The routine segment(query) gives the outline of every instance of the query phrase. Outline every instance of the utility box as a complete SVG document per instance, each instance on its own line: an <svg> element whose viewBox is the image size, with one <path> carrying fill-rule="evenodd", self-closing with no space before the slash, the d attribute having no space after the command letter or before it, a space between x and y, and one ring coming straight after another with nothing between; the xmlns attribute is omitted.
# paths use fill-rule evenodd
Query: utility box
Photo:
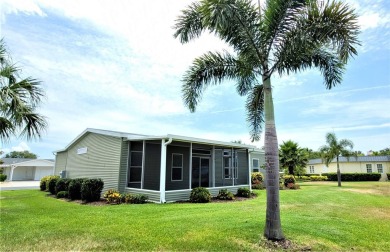
<svg viewBox="0 0 390 252"><path fill-rule="evenodd" d="M61 178L66 178L66 170L63 170L59 172L60 179Z"/></svg>

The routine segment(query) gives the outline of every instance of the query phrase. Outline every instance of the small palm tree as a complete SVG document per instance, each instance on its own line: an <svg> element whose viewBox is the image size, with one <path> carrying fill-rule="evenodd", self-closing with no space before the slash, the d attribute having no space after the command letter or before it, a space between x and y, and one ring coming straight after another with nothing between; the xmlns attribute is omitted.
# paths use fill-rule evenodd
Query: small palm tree
<svg viewBox="0 0 390 252"><path fill-rule="evenodd" d="M5 142L10 140L11 136L20 136L25 137L29 140L33 138L40 138L47 125L46 118L37 113L36 110L41 101L44 96L44 91L40 86L40 82L30 77L24 79L20 79L19 76L20 69L10 62L10 58L7 52L3 38L0 41L0 121L0 142Z"/></svg>
<svg viewBox="0 0 390 252"><path fill-rule="evenodd" d="M327 167L332 161L332 160L336 158L337 168L337 170L338 186L341 187L341 174L339 166L339 157L341 156L349 158L350 156L354 155L353 151L352 150L353 146L353 142L352 141L347 139L343 139L339 141L338 140L335 134L336 133L327 133L326 136L326 141L327 145L322 146L319 150L322 154L322 159L324 163L325 163Z"/></svg>
<svg viewBox="0 0 390 252"><path fill-rule="evenodd" d="M182 92L185 104L193 113L207 86L220 84L225 80L235 80L238 94L246 97L247 119L249 123L252 140L259 140L265 122L265 149L267 189L267 202L266 223L264 233L265 237L271 240L279 240L284 239L280 221L279 194L279 165L278 144L276 131L272 93L271 76L276 73L280 75L293 73L314 67L318 67L324 77L326 89L330 89L341 82L345 64L351 56L357 54L355 46L359 44L357 37L359 32L356 15L347 5L337 1L297 0L267 0L264 8L254 5L251 0L204 0L193 3L184 10L177 20L175 26L175 35L183 44L199 37L205 31L211 32L232 47L234 52L208 52L194 60L193 64L185 74L183 80Z"/></svg>
<svg viewBox="0 0 390 252"><path fill-rule="evenodd" d="M288 140L287 142L283 142L283 143L280 147L279 153L280 159L280 166L287 169L289 175L301 174L303 170L306 166L308 162L308 153L303 149L298 146L298 143Z"/></svg>

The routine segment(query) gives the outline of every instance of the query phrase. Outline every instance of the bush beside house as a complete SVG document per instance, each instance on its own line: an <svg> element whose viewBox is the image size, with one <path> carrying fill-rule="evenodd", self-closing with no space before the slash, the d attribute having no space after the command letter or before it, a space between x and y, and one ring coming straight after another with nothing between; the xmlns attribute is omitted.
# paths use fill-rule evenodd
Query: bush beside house
<svg viewBox="0 0 390 252"><path fill-rule="evenodd" d="M381 174L379 173L341 173L341 181L379 181ZM329 181L337 181L337 173L324 173L321 175L326 176L327 176Z"/></svg>

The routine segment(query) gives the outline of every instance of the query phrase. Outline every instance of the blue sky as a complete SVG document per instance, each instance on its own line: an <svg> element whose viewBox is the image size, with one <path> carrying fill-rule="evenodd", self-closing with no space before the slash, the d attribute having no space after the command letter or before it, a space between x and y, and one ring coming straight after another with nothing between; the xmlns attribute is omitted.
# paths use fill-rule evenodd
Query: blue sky
<svg viewBox="0 0 390 252"><path fill-rule="evenodd" d="M39 111L48 118L49 128L41 141L31 142L15 138L1 147L5 153L14 150L28 150L38 154L40 158L54 158L52 152L63 148L86 128L95 128L153 135L176 134L224 141L239 140L250 143L244 107L245 99L236 94L234 84L229 82L209 88L205 93L195 113L191 113L184 107L181 97L181 77L194 58L208 51L221 50L228 47L211 35L206 34L201 38L184 46L174 39L172 27L177 16L191 1L176 0L120 1L104 1L2 0L0 9L1 35L5 40L14 60L23 70L22 76L31 76L42 81L47 97ZM362 44L358 49L359 55L349 62L341 85L329 91L325 89L319 70L311 70L288 76L277 76L273 77L275 111L279 143L289 140L297 141L301 146L316 150L325 143L325 133L334 131L338 137L353 140L356 149L365 152L390 147L390 1L347 0L360 16L359 20L362 30L360 37ZM264 137L253 145L262 146Z"/></svg>

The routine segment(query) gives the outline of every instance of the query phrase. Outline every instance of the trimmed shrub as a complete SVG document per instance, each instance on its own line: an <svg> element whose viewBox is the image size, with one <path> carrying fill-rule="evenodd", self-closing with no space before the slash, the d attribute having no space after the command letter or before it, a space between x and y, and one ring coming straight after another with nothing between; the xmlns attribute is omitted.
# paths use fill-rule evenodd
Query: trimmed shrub
<svg viewBox="0 0 390 252"><path fill-rule="evenodd" d="M7 179L7 175L3 174L0 174L0 182L3 182Z"/></svg>
<svg viewBox="0 0 390 252"><path fill-rule="evenodd" d="M216 197L217 199L224 200L233 200L234 198L234 196L232 192L230 192L226 189L221 189Z"/></svg>
<svg viewBox="0 0 390 252"><path fill-rule="evenodd" d="M249 189L250 188L240 187L242 188L238 188L236 196L240 197L244 197L249 198L251 197L251 193Z"/></svg>
<svg viewBox="0 0 390 252"><path fill-rule="evenodd" d="M122 196L117 190L113 189L110 189L106 191L103 196L107 201L108 203L113 204L120 204L122 200Z"/></svg>
<svg viewBox="0 0 390 252"><path fill-rule="evenodd" d="M327 181L328 179L328 177L326 176L311 176L310 179L312 181Z"/></svg>
<svg viewBox="0 0 390 252"><path fill-rule="evenodd" d="M132 195L131 196L129 202L131 204L143 204L147 203L148 197L148 196L141 194L134 194Z"/></svg>
<svg viewBox="0 0 390 252"><path fill-rule="evenodd" d="M58 176L51 176L47 182L46 183L46 190L48 190L51 194L56 195L56 185L57 181L61 178Z"/></svg>
<svg viewBox="0 0 390 252"><path fill-rule="evenodd" d="M379 181L381 174L379 173L341 173L341 181ZM321 175L326 176L327 176L329 181L338 181L337 177L337 173L324 173Z"/></svg>
<svg viewBox="0 0 390 252"><path fill-rule="evenodd" d="M251 176L252 183L255 183L256 181L263 182L264 180L263 174L260 172L253 172L252 171Z"/></svg>
<svg viewBox="0 0 390 252"><path fill-rule="evenodd" d="M103 183L102 179L85 179L82 184L81 187L81 198L83 201L90 202L96 201L100 200L101 193L104 186L104 181Z"/></svg>
<svg viewBox="0 0 390 252"><path fill-rule="evenodd" d="M69 199L74 200L80 200L81 198L81 186L84 180L83 178L78 178L74 179L71 179L68 186Z"/></svg>
<svg viewBox="0 0 390 252"><path fill-rule="evenodd" d="M40 190L43 191L48 191L48 184L49 180L53 177L55 177L59 178L59 176L58 176L48 175L50 176L45 176L41 178L40 183Z"/></svg>
<svg viewBox="0 0 390 252"><path fill-rule="evenodd" d="M68 187L71 180L72 179L66 178L62 178L60 179L56 182L55 191L57 195L58 193L59 192L64 191L68 191Z"/></svg>
<svg viewBox="0 0 390 252"><path fill-rule="evenodd" d="M294 190L300 189L300 186L297 184L290 184L292 183L288 184L287 188Z"/></svg>
<svg viewBox="0 0 390 252"><path fill-rule="evenodd" d="M305 181L310 181L311 179L311 177L309 176L300 176L299 175L298 180Z"/></svg>
<svg viewBox="0 0 390 252"><path fill-rule="evenodd" d="M266 189L265 185L263 183L260 183L256 184L252 184L252 189L261 190L262 190Z"/></svg>
<svg viewBox="0 0 390 252"><path fill-rule="evenodd" d="M56 196L58 198L68 198L69 194L68 191L59 191Z"/></svg>
<svg viewBox="0 0 390 252"><path fill-rule="evenodd" d="M190 196L190 201L194 203L206 203L211 201L211 195L209 191L205 188L201 187L197 187L197 188L192 189Z"/></svg>
<svg viewBox="0 0 390 252"><path fill-rule="evenodd" d="M296 181L294 176L292 175L285 175L283 176L284 182L284 184L287 188L287 185L293 183L291 184L295 184Z"/></svg>

